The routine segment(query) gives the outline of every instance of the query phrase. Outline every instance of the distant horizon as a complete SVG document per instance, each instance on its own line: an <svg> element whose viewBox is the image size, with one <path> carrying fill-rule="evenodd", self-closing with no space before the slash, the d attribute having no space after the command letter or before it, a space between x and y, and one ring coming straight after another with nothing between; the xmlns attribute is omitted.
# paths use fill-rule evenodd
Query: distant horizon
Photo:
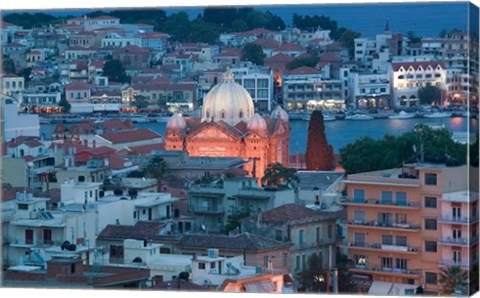
<svg viewBox="0 0 480 298"><path fill-rule="evenodd" d="M392 32L397 33L405 33L412 30L420 37L437 37L441 29L451 30L457 28L464 31L468 31L468 1L441 1L439 2L409 2L399 3L395 2L359 3L291 4L280 4L276 5L268 4L241 5L229 6L234 8L245 7L252 7L261 11L269 11L281 18L287 26L291 26L293 14L306 15L324 15L338 22L338 27L345 27L361 33L363 37L372 37L382 32L386 21L389 19ZM129 10L149 8L163 10L168 15L182 11L186 12L190 19L194 19L198 14L202 14L207 5L202 6L159 6L117 7L111 6L75 9L69 8L54 8L7 10L1 11L2 15L7 15L15 13L43 13L58 17L70 15L76 17L96 11L103 11L107 13L117 10ZM462 15L466 17L451 18L452 15Z"/></svg>

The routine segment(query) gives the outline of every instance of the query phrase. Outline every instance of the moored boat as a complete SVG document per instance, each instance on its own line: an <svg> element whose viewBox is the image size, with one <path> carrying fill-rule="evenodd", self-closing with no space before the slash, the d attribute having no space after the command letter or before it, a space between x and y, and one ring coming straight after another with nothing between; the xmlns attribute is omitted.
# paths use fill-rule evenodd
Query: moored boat
<svg viewBox="0 0 480 298"><path fill-rule="evenodd" d="M417 115L414 113L408 113L402 110L397 114L391 115L387 118L392 119L410 119L415 117Z"/></svg>
<svg viewBox="0 0 480 298"><path fill-rule="evenodd" d="M353 114L355 115L350 115L345 117L345 120L372 120L375 118L373 117L368 115L362 114Z"/></svg>

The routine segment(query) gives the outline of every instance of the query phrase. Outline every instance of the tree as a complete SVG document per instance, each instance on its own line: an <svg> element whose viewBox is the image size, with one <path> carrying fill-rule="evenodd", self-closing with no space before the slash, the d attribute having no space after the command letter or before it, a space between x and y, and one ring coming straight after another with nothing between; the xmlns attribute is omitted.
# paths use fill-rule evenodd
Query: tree
<svg viewBox="0 0 480 298"><path fill-rule="evenodd" d="M348 261L348 256L338 251L336 257L336 262L338 273L338 281L337 279L338 287L338 293L352 293L356 292L356 285L353 281L352 274L349 269L350 267Z"/></svg>
<svg viewBox="0 0 480 298"><path fill-rule="evenodd" d="M340 28L342 31L341 36L340 34L338 40L342 45L342 46L348 49L350 57L354 57L355 45L355 39L361 37L361 35L359 32L353 31L349 29L344 28Z"/></svg>
<svg viewBox="0 0 480 298"><path fill-rule="evenodd" d="M449 296L454 293L455 290L461 290L468 286L469 282L469 276L468 271L462 270L460 266L447 266L446 268L442 268L439 279L439 283L441 288L440 291L440 295L445 296Z"/></svg>
<svg viewBox="0 0 480 298"><path fill-rule="evenodd" d="M167 17L164 27L164 31L171 36L173 40L182 42L183 41L188 41L191 33L191 24L189 20L188 14L184 12L180 12L178 13L174 13Z"/></svg>
<svg viewBox="0 0 480 298"><path fill-rule="evenodd" d="M103 75L108 77L110 79L109 80L122 83L128 82L129 78L126 74L125 69L120 61L116 59L106 61L104 65L103 66Z"/></svg>
<svg viewBox="0 0 480 298"><path fill-rule="evenodd" d="M436 86L426 86L418 89L417 94L418 98L419 98L421 103L429 105L433 103L438 104L436 105L441 104L442 98L442 93L440 88Z"/></svg>
<svg viewBox="0 0 480 298"><path fill-rule="evenodd" d="M299 291L304 292L315 292L315 293L327 291L328 275L329 273L327 268L323 268L323 262L321 258L316 254L312 254L308 259L308 264L306 269L299 273L298 279L300 284L300 288Z"/></svg>
<svg viewBox="0 0 480 298"><path fill-rule="evenodd" d="M335 168L334 161L333 147L328 144L325 133L325 129L322 112L319 110L314 110L311 115L311 118L309 124L307 140L307 147L305 157L307 170L324 171L330 171Z"/></svg>
<svg viewBox="0 0 480 298"><path fill-rule="evenodd" d="M68 113L69 113L71 108L71 104L66 100L65 96L62 96L60 102L59 101L58 105L63 108L63 112Z"/></svg>
<svg viewBox="0 0 480 298"><path fill-rule="evenodd" d="M294 181L298 182L299 180L296 174L296 169L290 168L285 168L282 164L277 162L278 163L272 163L268 165L261 180L263 185L264 184L270 187L277 187L284 184L287 184Z"/></svg>
<svg viewBox="0 0 480 298"><path fill-rule="evenodd" d="M407 43L409 46L413 44L418 43L421 41L421 37L417 37L413 31L408 31L406 34L407 39L408 41Z"/></svg>
<svg viewBox="0 0 480 298"><path fill-rule="evenodd" d="M160 181L163 177L166 172L166 164L163 158L162 158L158 156L154 156L150 161L145 168L145 173L146 171L147 176L157 179L157 183L160 183Z"/></svg>
<svg viewBox="0 0 480 298"><path fill-rule="evenodd" d="M382 140L376 140L370 137L365 137L345 146L340 149L340 161L347 174L380 170L400 167L403 163L414 162L421 159L422 155L425 162L439 163L443 163L454 166L466 163L467 145L458 143L452 140L451 133L446 129L435 129L425 125L417 125L414 130L397 137L386 135Z"/></svg>
<svg viewBox="0 0 480 298"><path fill-rule="evenodd" d="M264 60L266 56L261 46L256 44L251 43L247 43L244 47L242 52L243 54L244 59L250 61L255 64L258 65L262 65L264 64Z"/></svg>
<svg viewBox="0 0 480 298"><path fill-rule="evenodd" d="M251 214L251 209L248 208L233 212L232 214L228 215L226 223L224 228L224 232L228 235L231 231L233 231L238 228L240 228L240 221L245 218L249 217Z"/></svg>
<svg viewBox="0 0 480 298"><path fill-rule="evenodd" d="M4 74L15 74L16 72L15 64L14 63L13 59L9 58L3 60L2 69Z"/></svg>
<svg viewBox="0 0 480 298"><path fill-rule="evenodd" d="M299 67L306 66L314 68L320 59L319 57L308 57L304 58L297 58L293 60L286 64L286 69L290 70L295 69Z"/></svg>

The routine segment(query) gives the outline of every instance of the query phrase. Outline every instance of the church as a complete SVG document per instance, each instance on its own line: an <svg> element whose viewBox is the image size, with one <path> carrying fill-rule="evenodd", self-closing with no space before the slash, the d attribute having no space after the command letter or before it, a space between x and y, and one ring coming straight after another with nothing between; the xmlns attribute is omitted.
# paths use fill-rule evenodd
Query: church
<svg viewBox="0 0 480 298"><path fill-rule="evenodd" d="M204 98L201 118L183 117L179 114L175 114L168 119L165 135L165 150L186 150L190 156L240 157L247 161L244 168L252 177L262 178L266 169L269 164L278 162L289 168L289 154L290 128L288 113L279 106L268 117L263 117L255 112L253 100L246 89L234 81L232 72L227 72L224 76L223 81L212 88Z"/></svg>

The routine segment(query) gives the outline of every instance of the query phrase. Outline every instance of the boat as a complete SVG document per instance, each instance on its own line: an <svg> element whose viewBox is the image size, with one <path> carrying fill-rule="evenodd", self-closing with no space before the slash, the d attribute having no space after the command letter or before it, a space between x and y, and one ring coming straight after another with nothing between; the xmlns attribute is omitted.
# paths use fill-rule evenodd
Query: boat
<svg viewBox="0 0 480 298"><path fill-rule="evenodd" d="M424 114L424 117L429 118L448 118L452 116L452 113L450 112L433 112L435 113L428 114Z"/></svg>
<svg viewBox="0 0 480 298"><path fill-rule="evenodd" d="M403 110L398 113L399 114L391 115L387 118L392 119L410 119L415 117L417 115L414 113L407 113Z"/></svg>
<svg viewBox="0 0 480 298"><path fill-rule="evenodd" d="M323 114L324 121L332 121L336 120L336 116L334 115L325 114L324 116Z"/></svg>
<svg viewBox="0 0 480 298"><path fill-rule="evenodd" d="M345 120L372 120L375 118L373 117L368 115L362 114L353 114L355 115L350 115L345 117Z"/></svg>

